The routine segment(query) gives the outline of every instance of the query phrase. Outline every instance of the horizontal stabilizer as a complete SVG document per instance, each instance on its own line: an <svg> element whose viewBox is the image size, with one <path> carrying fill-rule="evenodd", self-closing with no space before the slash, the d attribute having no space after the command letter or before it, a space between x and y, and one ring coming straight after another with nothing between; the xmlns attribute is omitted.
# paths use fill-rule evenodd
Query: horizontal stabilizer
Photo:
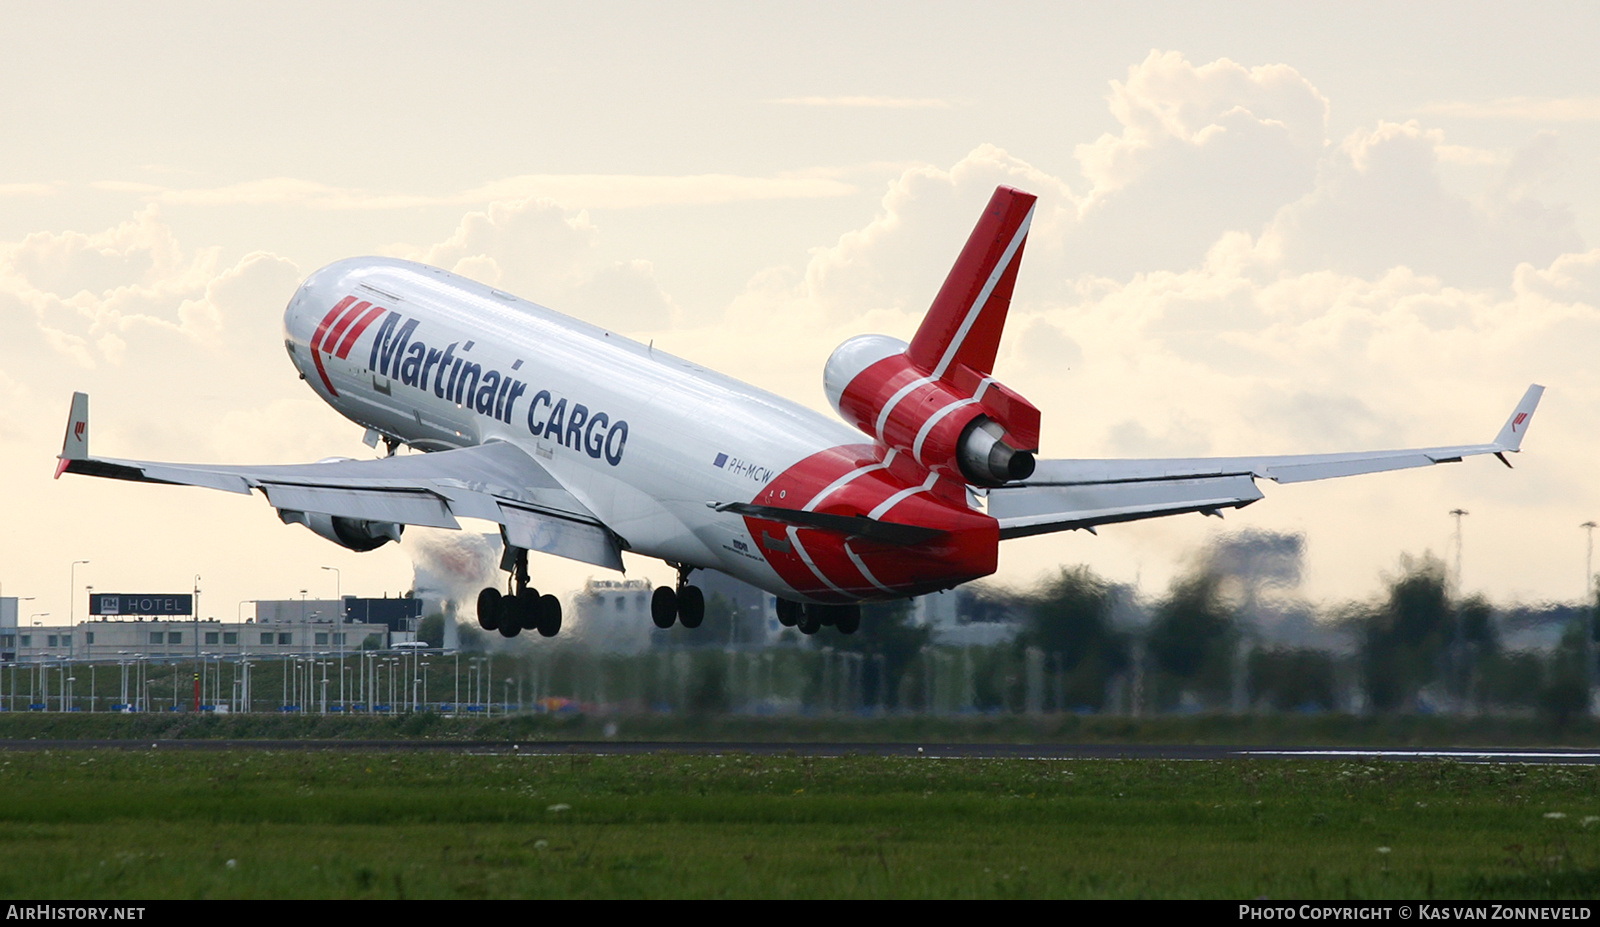
<svg viewBox="0 0 1600 927"><path fill-rule="evenodd" d="M877 520L863 515L849 516L744 503L723 503L710 506L719 512L726 512L798 526L834 531L871 541L897 545L916 545L945 533L938 529Z"/></svg>
<svg viewBox="0 0 1600 927"><path fill-rule="evenodd" d="M990 490L987 512L1000 521L1002 539L1006 539L1162 516L1196 512L1219 515L1222 508L1240 508L1262 498L1262 494L1248 475L1080 485L1040 486L1019 492L1007 488Z"/></svg>
<svg viewBox="0 0 1600 927"><path fill-rule="evenodd" d="M1544 387L1531 385L1492 444L1322 454L1200 458L1039 460L1031 477L988 491L988 513L1000 521L1002 539L1187 512L1216 513L1222 508L1244 506L1262 497L1253 481L1266 478L1281 484L1310 481L1460 462L1464 457L1505 453L1518 451Z"/></svg>

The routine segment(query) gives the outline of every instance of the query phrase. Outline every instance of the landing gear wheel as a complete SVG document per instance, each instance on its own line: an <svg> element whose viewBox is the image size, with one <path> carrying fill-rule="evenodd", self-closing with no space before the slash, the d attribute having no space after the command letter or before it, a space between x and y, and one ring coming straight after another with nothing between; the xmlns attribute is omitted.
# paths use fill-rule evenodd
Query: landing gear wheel
<svg viewBox="0 0 1600 927"><path fill-rule="evenodd" d="M699 587L691 585L685 585L677 591L677 611L678 619L685 628L692 629L698 628L702 624L705 613L705 600L703 592Z"/></svg>
<svg viewBox="0 0 1600 927"><path fill-rule="evenodd" d="M496 630L499 626L503 612L501 592L492 587L488 587L479 592L477 606L477 616L480 627L487 631Z"/></svg>
<svg viewBox="0 0 1600 927"><path fill-rule="evenodd" d="M778 599L775 608L778 620L782 627L795 627L799 620L803 606L799 603L783 599Z"/></svg>
<svg viewBox="0 0 1600 927"><path fill-rule="evenodd" d="M547 638L555 637L559 632L562 624L562 607L559 599L552 595L547 594L538 598L538 613L537 630L540 635Z"/></svg>
<svg viewBox="0 0 1600 927"><path fill-rule="evenodd" d="M678 596L672 588L663 586L656 589L652 595L651 606L652 619L657 628L664 629L671 628L677 617Z"/></svg>
<svg viewBox="0 0 1600 927"><path fill-rule="evenodd" d="M809 636L818 632L822 626L820 612L822 607L814 605L803 605L797 626L801 633Z"/></svg>
<svg viewBox="0 0 1600 927"><path fill-rule="evenodd" d="M518 598L507 598L502 600L503 612L498 628L499 633L506 638L512 638L520 634L524 618L525 604Z"/></svg>
<svg viewBox="0 0 1600 927"><path fill-rule="evenodd" d="M849 635L854 633L860 628L861 615L860 606L840 606L834 624L837 630L842 634Z"/></svg>
<svg viewBox="0 0 1600 927"><path fill-rule="evenodd" d="M517 604L518 628L522 630L535 630L538 626L540 611L540 595L537 589L526 587L517 593L516 598Z"/></svg>

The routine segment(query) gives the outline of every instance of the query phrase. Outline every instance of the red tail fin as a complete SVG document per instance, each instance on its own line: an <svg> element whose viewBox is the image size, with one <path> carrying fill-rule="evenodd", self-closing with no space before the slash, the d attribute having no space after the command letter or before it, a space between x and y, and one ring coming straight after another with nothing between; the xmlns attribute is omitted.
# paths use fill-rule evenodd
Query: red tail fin
<svg viewBox="0 0 1600 927"><path fill-rule="evenodd" d="M964 365L982 376L992 372L1035 202L1036 196L1002 185L995 191L906 352L916 365L943 379L954 364Z"/></svg>

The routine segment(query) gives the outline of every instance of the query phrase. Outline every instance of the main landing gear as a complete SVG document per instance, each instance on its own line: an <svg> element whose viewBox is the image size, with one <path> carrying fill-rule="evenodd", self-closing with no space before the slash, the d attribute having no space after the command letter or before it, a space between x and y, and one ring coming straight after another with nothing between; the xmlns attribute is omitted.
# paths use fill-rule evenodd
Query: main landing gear
<svg viewBox="0 0 1600 927"><path fill-rule="evenodd" d="M694 567L674 563L678 571L677 587L658 587L652 595L651 610L653 623L659 628L668 629L676 622L691 630L697 628L702 624L705 613L705 598L701 588L688 584L688 578Z"/></svg>
<svg viewBox="0 0 1600 927"><path fill-rule="evenodd" d="M860 605L832 605L804 604L779 598L776 609L778 620L784 627L794 627L807 636L817 633L822 626L834 626L841 634L853 634L859 629L861 617Z"/></svg>
<svg viewBox="0 0 1600 927"><path fill-rule="evenodd" d="M530 587L526 550L517 549L511 583L514 590L505 595L491 586L480 591L477 604L478 622L485 631L496 631L506 638L516 637L522 630L537 630L540 635L547 638L556 636L562 627L562 608L559 599L552 595L540 595L537 589Z"/></svg>

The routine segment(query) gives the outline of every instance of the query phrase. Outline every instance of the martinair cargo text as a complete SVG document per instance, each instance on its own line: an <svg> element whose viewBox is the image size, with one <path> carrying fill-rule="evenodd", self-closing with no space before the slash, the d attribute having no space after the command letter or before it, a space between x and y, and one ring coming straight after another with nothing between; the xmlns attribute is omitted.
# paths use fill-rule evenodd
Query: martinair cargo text
<svg viewBox="0 0 1600 927"><path fill-rule="evenodd" d="M1302 456L1127 460L1035 460L1042 439L1039 411L995 378L993 369L1034 206L1034 196L1003 186L996 190L912 341L861 335L844 342L824 365L824 390L844 423L660 351L439 269L392 259L358 257L313 273L292 297L285 314L286 348L314 392L388 449L388 457L283 466L188 465L101 458L88 454L88 396L75 393L58 472L262 493L281 516L349 549L368 550L400 537L404 524L457 528L462 517L499 523L505 547L506 592L484 588L477 601L479 622L510 637L527 628L551 637L561 629L560 601L530 587L527 553L540 552L620 570L623 550L663 560L678 569L677 585L656 589L651 606L656 625L700 625L704 596L688 579L694 569L722 570L778 596L780 620L809 634L828 623L849 634L860 624L859 603L944 590L994 572L1003 539L1179 513L1216 513L1260 500L1259 478L1286 483L1414 467L1518 451L1543 387L1531 386L1491 444ZM395 454L400 444L425 453Z"/></svg>

